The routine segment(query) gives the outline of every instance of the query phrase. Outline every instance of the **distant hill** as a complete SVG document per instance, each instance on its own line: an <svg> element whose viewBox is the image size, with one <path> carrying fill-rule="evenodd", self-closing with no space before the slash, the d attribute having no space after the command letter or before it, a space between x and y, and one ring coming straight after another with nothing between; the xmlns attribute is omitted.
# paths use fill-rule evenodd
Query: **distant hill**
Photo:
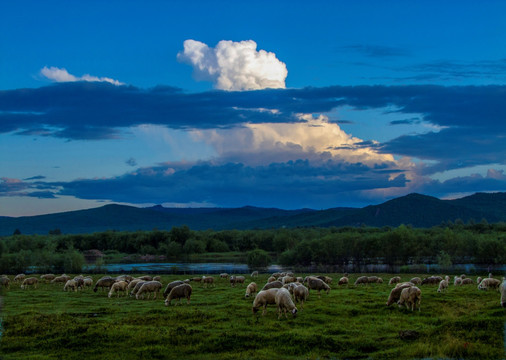
<svg viewBox="0 0 506 360"><path fill-rule="evenodd" d="M455 200L441 200L434 197L418 194L412 194L394 199L378 205L373 205L362 208L334 208L323 210L302 209L296 210L285 210L274 208L261 208L249 206L238 208L165 208L161 206L142 208L120 205L107 205L98 208L28 217L0 217L0 236L12 235L17 228L23 234L46 234L53 229L60 229L62 233L89 233L109 230L126 231L164 229L168 230L175 226L187 225L194 230L212 229L216 230L231 229L258 229L288 227L300 227L359 226L363 225L379 227L409 224L415 227L430 227L448 221L460 220L467 222L472 219L477 222L485 219L490 223L506 221L506 193L479 193Z"/></svg>

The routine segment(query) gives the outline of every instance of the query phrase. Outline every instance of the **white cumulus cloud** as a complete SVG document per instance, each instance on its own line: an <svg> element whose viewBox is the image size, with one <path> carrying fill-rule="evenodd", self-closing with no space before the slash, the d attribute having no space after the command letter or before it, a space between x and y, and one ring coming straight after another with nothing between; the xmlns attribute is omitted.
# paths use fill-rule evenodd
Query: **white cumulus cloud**
<svg viewBox="0 0 506 360"><path fill-rule="evenodd" d="M263 50L257 51L257 45L255 41L251 40L237 42L221 40L214 49L201 42L189 39L184 42L184 51L178 53L177 57L179 61L193 66L195 79L200 80L212 81L217 89L236 91L241 90L256 90L268 88L285 88L285 81L288 72L285 64L276 58L274 53Z"/></svg>
<svg viewBox="0 0 506 360"><path fill-rule="evenodd" d="M80 77L70 74L65 68L49 67L49 68L45 66L44 68L40 70L40 74L46 78L53 81L58 82L75 82L79 81L96 82L107 82L117 86L125 84L114 79L106 77L99 77L86 74Z"/></svg>

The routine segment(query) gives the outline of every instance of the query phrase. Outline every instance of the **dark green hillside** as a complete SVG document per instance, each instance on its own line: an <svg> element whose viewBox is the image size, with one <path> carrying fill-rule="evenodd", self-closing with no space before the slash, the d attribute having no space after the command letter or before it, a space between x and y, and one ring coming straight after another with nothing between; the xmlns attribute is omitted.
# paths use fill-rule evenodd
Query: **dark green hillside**
<svg viewBox="0 0 506 360"><path fill-rule="evenodd" d="M462 198L453 200L448 200L447 202L455 205L477 210L491 215L486 217L489 222L493 222L499 219L503 222L506 217L506 193L476 193L476 194ZM478 222L482 218L476 219Z"/></svg>

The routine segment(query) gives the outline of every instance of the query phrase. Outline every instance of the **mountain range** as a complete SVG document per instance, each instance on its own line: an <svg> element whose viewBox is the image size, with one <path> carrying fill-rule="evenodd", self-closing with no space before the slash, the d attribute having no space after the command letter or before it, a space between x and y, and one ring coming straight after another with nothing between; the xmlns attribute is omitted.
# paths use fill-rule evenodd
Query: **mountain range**
<svg viewBox="0 0 506 360"><path fill-rule="evenodd" d="M434 197L414 193L376 205L372 205L361 208L332 208L324 210L303 209L288 210L247 206L238 208L166 208L159 205L147 208L112 204L92 209L74 211L43 215L20 217L0 217L0 236L12 235L16 229L23 234L45 234L56 229L65 234L88 233L111 230L122 231L150 230L155 229L168 230L175 226L187 225L193 230L258 229L275 228L349 226L371 226L375 227L390 226L395 227L405 223L415 227L430 227L449 221L461 220L465 222L472 220L478 222L484 219L489 223L506 222L506 193L480 193L454 200L441 200Z"/></svg>

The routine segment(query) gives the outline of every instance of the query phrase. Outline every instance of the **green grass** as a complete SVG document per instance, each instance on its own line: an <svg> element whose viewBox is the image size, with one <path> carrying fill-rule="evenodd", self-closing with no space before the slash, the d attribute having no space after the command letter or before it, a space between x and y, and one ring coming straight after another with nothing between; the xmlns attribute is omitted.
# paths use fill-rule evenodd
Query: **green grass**
<svg viewBox="0 0 506 360"><path fill-rule="evenodd" d="M162 300L136 300L130 297L108 298L107 293L88 290L76 293L62 292L63 285L41 284L38 289L22 290L16 284L4 292L3 325L4 331L0 344L0 356L1 360L16 359L194 359L359 359L365 358L390 359L438 358L501 359L505 357L503 336L506 311L499 306L499 295L497 291L478 291L476 285L456 288L452 285L446 294L438 294L435 286L422 286L422 310L413 312L393 306L387 309L385 303L391 288L387 283L364 286L338 288L335 284L329 295L323 294L319 297L312 291L309 300L296 318L278 320L274 306L269 306L266 316L253 315L251 311L252 299L244 299L245 286L232 288L224 281L219 281L216 287L206 289L194 283L191 305L165 307ZM401 340L399 330L417 330L421 336L415 340ZM161 276L165 285L179 276ZM256 281L260 286L265 283L267 276L262 274ZM404 275L403 279L408 280L413 275ZM336 282L339 274L331 274ZM353 275L349 278L353 282L357 276Z"/></svg>

